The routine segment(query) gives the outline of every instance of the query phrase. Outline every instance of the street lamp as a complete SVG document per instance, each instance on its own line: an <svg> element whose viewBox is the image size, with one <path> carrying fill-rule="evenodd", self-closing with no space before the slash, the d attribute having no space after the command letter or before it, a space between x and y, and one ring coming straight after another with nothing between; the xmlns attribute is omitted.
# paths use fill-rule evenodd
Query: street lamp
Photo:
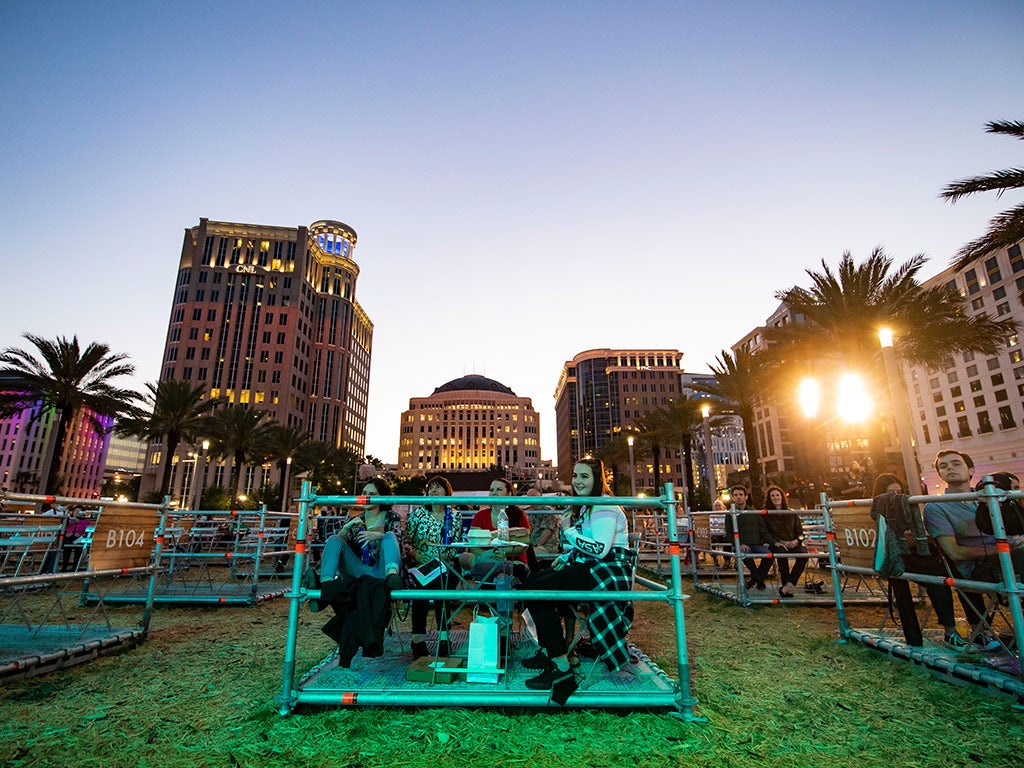
<svg viewBox="0 0 1024 768"><path fill-rule="evenodd" d="M289 478L292 461L292 457L288 456L286 459L286 464L283 481L282 482L282 507L285 507L280 511L285 512L288 512L289 492Z"/></svg>
<svg viewBox="0 0 1024 768"><path fill-rule="evenodd" d="M893 345L893 332L887 328L881 328L878 333L884 367L890 394L891 406L895 420L898 440L909 490L911 495L921 495L920 473L913 441L907 401L897 366Z"/></svg>
<svg viewBox="0 0 1024 768"><path fill-rule="evenodd" d="M710 405L706 403L701 405L703 439L704 439L705 468L708 486L708 499L713 499L715 486L716 485L714 460L712 446L712 435L710 427Z"/></svg>
<svg viewBox="0 0 1024 768"><path fill-rule="evenodd" d="M636 472L634 452L634 437L630 434L627 439L629 457L631 490L631 496L636 497L637 493L636 486Z"/></svg>
<svg viewBox="0 0 1024 768"><path fill-rule="evenodd" d="M207 455L210 445L210 440L203 440L201 445L202 451L200 459L196 466L194 483L195 489L195 499L191 509L198 510L201 504L203 489L205 483L206 465Z"/></svg>

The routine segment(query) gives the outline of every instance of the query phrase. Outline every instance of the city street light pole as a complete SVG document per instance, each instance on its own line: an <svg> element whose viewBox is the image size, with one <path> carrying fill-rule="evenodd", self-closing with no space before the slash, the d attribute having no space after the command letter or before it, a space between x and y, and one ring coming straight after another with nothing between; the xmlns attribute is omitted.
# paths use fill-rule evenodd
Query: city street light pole
<svg viewBox="0 0 1024 768"><path fill-rule="evenodd" d="M631 490L631 496L636 497L637 493L636 484L636 472L634 452L634 438L631 434L627 439L629 457Z"/></svg>
<svg viewBox="0 0 1024 768"><path fill-rule="evenodd" d="M885 372L890 394L892 411L895 419L896 429L910 495L921 495L920 471L913 442L908 406L893 347L893 334L890 329L884 328L878 332Z"/></svg>
<svg viewBox="0 0 1024 768"><path fill-rule="evenodd" d="M714 458L712 446L712 435L710 427L710 405L705 403L701 407L704 448L705 468L708 487L709 498L713 500L715 496L716 484Z"/></svg>
<svg viewBox="0 0 1024 768"><path fill-rule="evenodd" d="M202 451L201 456L196 465L193 482L195 493L195 498L191 509L196 510L200 508L205 480L207 455L210 445L210 440L202 440Z"/></svg>
<svg viewBox="0 0 1024 768"><path fill-rule="evenodd" d="M288 512L290 499L289 498L289 478L292 461L292 457L288 456L286 459L286 464L282 486L282 512Z"/></svg>

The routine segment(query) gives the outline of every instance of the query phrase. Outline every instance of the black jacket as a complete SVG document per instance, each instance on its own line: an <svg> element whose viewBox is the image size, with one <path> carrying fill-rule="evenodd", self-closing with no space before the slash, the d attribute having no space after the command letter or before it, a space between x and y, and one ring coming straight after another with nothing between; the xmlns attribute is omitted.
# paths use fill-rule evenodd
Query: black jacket
<svg viewBox="0 0 1024 768"><path fill-rule="evenodd" d="M321 630L339 644L339 666L347 668L358 650L362 647L363 657L372 658L382 656L384 634L390 615L389 595L384 580L370 576L355 577L347 575L321 584L322 601L330 603L336 614Z"/></svg>

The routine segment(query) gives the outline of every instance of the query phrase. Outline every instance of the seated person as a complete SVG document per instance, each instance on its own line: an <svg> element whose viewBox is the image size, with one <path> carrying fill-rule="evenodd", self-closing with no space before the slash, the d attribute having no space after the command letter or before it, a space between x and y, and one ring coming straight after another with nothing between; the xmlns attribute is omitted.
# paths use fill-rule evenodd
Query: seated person
<svg viewBox="0 0 1024 768"><path fill-rule="evenodd" d="M731 540L727 541L724 533L712 533L710 537L711 545L711 549L722 550L731 548ZM728 511L728 507L722 499L716 498L712 503L712 512L724 512ZM721 568L729 567L731 558L722 554L721 559ZM712 558L712 563L717 567L719 563L719 555L713 553ZM709 530L711 526L710 517L709 517Z"/></svg>
<svg viewBox="0 0 1024 768"><path fill-rule="evenodd" d="M521 579L525 579L528 572L526 565L527 561L526 546L507 554L503 550L475 549L460 556L459 561L461 567L476 581L490 579L497 574L502 575L514 574ZM510 540L526 544L530 543L530 521L525 512L518 506L497 503L479 510L470 523L470 530L479 529L496 532L498 528L498 517L503 510L508 518ZM499 496L510 497L514 495L511 483L506 478L497 478L490 483L489 495L493 497ZM513 570L514 561L523 564Z"/></svg>
<svg viewBox="0 0 1024 768"><path fill-rule="evenodd" d="M62 546L62 556L61 571L77 570L84 551L84 544L82 540L93 522L81 506L75 506L72 511L72 516L66 521Z"/></svg>
<svg viewBox="0 0 1024 768"><path fill-rule="evenodd" d="M550 509L545 507L530 507L534 513L529 515L531 536L531 543L536 560L536 565L531 564L531 568L547 567L550 560L554 559L560 552L559 546L561 529L560 516ZM537 489L531 488L526 495L538 497L542 495Z"/></svg>
<svg viewBox="0 0 1024 768"><path fill-rule="evenodd" d="M1003 574L996 551L996 537L981 532L976 523L976 501L943 501L925 503L924 522L928 533L956 568L955 577L980 581L1003 582ZM974 462L968 454L956 450L942 450L935 456L934 467L946 485L945 494L971 493L971 482L974 472ZM985 617L985 601L981 594L967 592L964 607L972 627L977 627ZM1024 578L1024 537L1011 537L1011 563L1017 579ZM998 641L983 634L974 640L976 644L998 647Z"/></svg>
<svg viewBox="0 0 1024 768"><path fill-rule="evenodd" d="M926 584L925 588L936 615L936 619L944 628L943 640L948 647L961 652L969 646L957 629L951 588L943 584ZM889 577L889 581L900 618L905 638L909 645L921 646L922 640L913 599L907 580ZM938 576L947 576L946 570L939 554L934 547L934 542L930 542L930 554L926 556L917 553L917 544L908 542L911 553L901 555L906 570L913 573ZM872 499L886 493L906 495L907 491L901 479L891 474L880 474L874 481ZM971 610L962 593L961 600L967 611Z"/></svg>
<svg viewBox="0 0 1024 768"><path fill-rule="evenodd" d="M523 586L522 590L631 590L632 558L629 548L627 518L619 506L597 504L576 508L574 524L565 530L564 537L567 552L555 560L551 568L532 575ZM536 627L540 651L522 663L528 669L541 670L540 674L524 682L532 690L551 690L551 699L562 705L576 689L577 683L568 658L568 643L560 621L557 601L531 600L527 597L526 603ZM617 602L596 602L588 617L594 649L613 672L629 662L625 636L629 628L628 603ZM611 496L605 476L604 465L599 459L584 458L574 466L572 477L573 496Z"/></svg>
<svg viewBox="0 0 1024 768"><path fill-rule="evenodd" d="M757 514L740 514L738 518L739 549L741 553L765 554L771 552L770 547L778 542L769 531L765 522L765 515ZM766 589L765 581L771 566L771 559L765 558L756 561L752 558L743 558L743 563L749 573L746 583L747 588L755 587L762 591ZM730 489L735 511L745 511L748 499L748 494L745 486L737 485ZM734 542L733 514L725 514L725 531L727 542Z"/></svg>
<svg viewBox="0 0 1024 768"><path fill-rule="evenodd" d="M320 566L321 589L327 583L338 579L347 574L355 577L368 576L384 579L389 590L402 589L402 580L399 574L401 564L400 541L403 525L401 518L389 505L372 505L363 508L362 513L349 518L338 532L328 537L324 545ZM386 479L374 478L365 483L361 491L362 495L378 497L393 495Z"/></svg>
<svg viewBox="0 0 1024 768"><path fill-rule="evenodd" d="M410 512L406 521L404 558L408 569L423 564L435 559L444 559L447 553L442 547L442 532L446 505L441 497L452 496L452 487L445 477L438 475L428 480L425 492L428 497L441 500L435 503L416 506ZM413 600L411 610L412 636L412 651L414 659L430 655L426 643L426 626L429 603L425 600ZM444 601L434 601L434 612L438 628L438 641L436 655L442 657L450 656L451 650L448 638L448 630L451 618L449 605ZM425 586L413 580L413 588L436 589L450 589L455 587L456 577L451 571L446 571Z"/></svg>
<svg viewBox="0 0 1024 768"><path fill-rule="evenodd" d="M793 553L806 554L808 550L803 545L804 535L801 517L797 513L767 514L765 521L768 531L777 541L771 545L771 551L776 554ZM807 560L803 558L793 558L793 565L790 569L790 558L781 556L777 558L781 584L779 591L780 597L789 598L794 597L794 590L807 564ZM789 506L784 492L777 484L768 487L766 509L771 510L788 510Z"/></svg>

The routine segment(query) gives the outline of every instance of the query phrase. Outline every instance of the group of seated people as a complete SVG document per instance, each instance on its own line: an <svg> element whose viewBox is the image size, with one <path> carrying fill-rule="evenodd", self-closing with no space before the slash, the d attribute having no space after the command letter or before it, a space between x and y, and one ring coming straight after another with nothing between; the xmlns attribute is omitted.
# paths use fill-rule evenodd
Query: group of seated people
<svg viewBox="0 0 1024 768"><path fill-rule="evenodd" d="M453 589L457 583L456 567L466 579L493 582L498 589L553 590L630 589L632 572L626 514L615 505L573 506L560 515L547 510L534 516L534 525L520 506L495 502L477 511L465 533L470 538L474 531L498 532L500 517L508 519L508 541L521 543L521 547L453 546L444 543L446 509L451 510L445 499L453 494L450 482L441 475L428 479L424 503L412 507L404 521L390 506L376 501L393 493L384 478L368 479L360 492L374 499L325 540L318 573L321 599L310 605L315 611L342 598L341 589L350 590L361 578L368 577L388 592L400 589ZM556 601L532 600L522 596L536 627L540 650L523 664L539 674L525 681L528 688L552 691L552 698L561 703L576 689L575 679L569 663L567 641L561 619L565 607ZM613 602L595 612L601 629L594 641L595 648L611 669L619 669L628 659L624 637L628 626L623 603ZM587 497L611 496L602 461L586 457L575 465L572 477L572 495ZM427 643L427 622L431 601L414 599L411 603L411 648L414 659L433 654ZM438 630L437 657L451 655L448 635L452 606L441 600L433 600L433 611ZM434 561L447 564L426 584L412 577L409 572ZM490 497L513 497L513 484L499 477L490 484ZM555 553L560 542L562 552L547 564L533 556L536 550ZM460 514L452 540L463 538Z"/></svg>
<svg viewBox="0 0 1024 768"><path fill-rule="evenodd" d="M808 554L808 549L804 545L804 531L799 513L790 511L784 490L775 484L767 488L765 509L773 513L768 515L754 514L739 515L734 529L732 514L725 515L725 531L726 547L730 546L737 532L740 553L754 554L774 554L773 558L743 558L743 563L748 573L745 585L747 589L766 590L766 581L774 559L778 564L780 581L779 596L783 598L792 598L796 587L806 567L807 558L790 558L786 554ZM730 488L730 496L736 511L746 511L749 495L745 486L737 485Z"/></svg>

